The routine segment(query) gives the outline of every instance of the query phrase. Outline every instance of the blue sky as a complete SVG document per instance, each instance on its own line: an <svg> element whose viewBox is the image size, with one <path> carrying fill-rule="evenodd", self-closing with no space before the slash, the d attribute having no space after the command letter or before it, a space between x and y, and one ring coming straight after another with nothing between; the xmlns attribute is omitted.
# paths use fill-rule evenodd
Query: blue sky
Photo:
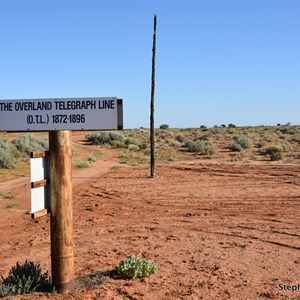
<svg viewBox="0 0 300 300"><path fill-rule="evenodd" d="M166 123L173 127L198 127L203 124L209 126L233 123L240 126L253 125L273 125L290 122L299 125L300 97L300 1L221 0L217 1L127 0L111 1L6 1L0 0L0 99L48 98L114 96L124 99L124 124L126 128L149 127L153 18L157 14L157 39L155 113L156 126Z"/></svg>

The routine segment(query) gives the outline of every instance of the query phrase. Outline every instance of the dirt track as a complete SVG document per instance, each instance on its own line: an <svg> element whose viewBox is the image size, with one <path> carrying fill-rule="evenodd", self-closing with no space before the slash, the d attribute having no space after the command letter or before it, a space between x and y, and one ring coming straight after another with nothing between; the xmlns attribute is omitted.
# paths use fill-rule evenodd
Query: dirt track
<svg viewBox="0 0 300 300"><path fill-rule="evenodd" d="M107 160L103 159L95 164L88 172L74 174L74 205L75 274L82 281L89 277L99 278L100 274L107 272L100 286L90 289L78 289L68 296L52 295L57 299L300 299L300 291L281 291L278 285L299 284L300 246L299 194L300 174L299 165L283 165L279 163L220 163L209 161L180 161L158 165L156 179L148 178L148 167L124 167L110 171L116 159L110 155ZM29 208L29 178L23 178L10 183L1 183L0 192L10 193L16 198L9 200L0 198L0 233L0 274L6 275L11 266L26 259L40 262L47 270L50 266L49 216L33 221L26 212ZM159 267L158 274L145 279L130 281L115 278L110 271L130 253L150 259ZM4 209L4 203L17 202L17 208ZM31 295L21 299L40 299L49 296Z"/></svg>

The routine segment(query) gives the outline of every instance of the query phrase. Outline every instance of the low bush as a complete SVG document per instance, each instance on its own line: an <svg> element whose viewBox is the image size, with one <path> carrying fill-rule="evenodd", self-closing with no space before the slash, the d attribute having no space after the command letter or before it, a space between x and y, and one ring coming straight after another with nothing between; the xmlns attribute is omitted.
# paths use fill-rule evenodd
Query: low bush
<svg viewBox="0 0 300 300"><path fill-rule="evenodd" d="M125 147L125 143L117 140L114 140L109 143L111 147L112 146L114 148L123 148Z"/></svg>
<svg viewBox="0 0 300 300"><path fill-rule="evenodd" d="M244 150L242 149L247 149L251 147L252 143L252 142L247 136L243 135L239 135L234 138L234 142L230 145L229 144L229 149L232 151L238 152Z"/></svg>
<svg viewBox="0 0 300 300"><path fill-rule="evenodd" d="M116 269L121 276L127 279L141 278L150 276L151 275L156 273L158 269L159 268L155 265L149 260L141 259L137 257L134 255L129 255L126 260L122 261L116 268Z"/></svg>
<svg viewBox="0 0 300 300"><path fill-rule="evenodd" d="M127 137L126 139L125 137L124 143L126 146L133 145L139 146L140 142L136 139L131 137Z"/></svg>
<svg viewBox="0 0 300 300"><path fill-rule="evenodd" d="M19 294L25 294L30 293L36 291L50 291L51 286L49 277L47 272L43 274L41 264L36 264L32 262L26 260L24 264L17 263L16 266L12 267L10 270L7 278L3 279L3 281L0 285L0 298L8 295Z"/></svg>
<svg viewBox="0 0 300 300"><path fill-rule="evenodd" d="M141 142L139 146L141 148L139 149L143 151L146 150L148 148L148 144L145 142Z"/></svg>
<svg viewBox="0 0 300 300"><path fill-rule="evenodd" d="M207 141L198 141L194 142L187 142L185 146L189 152L193 152L197 153L201 155L210 155L214 154L214 148L211 142Z"/></svg>
<svg viewBox="0 0 300 300"><path fill-rule="evenodd" d="M184 141L184 136L179 134L180 135L176 135L175 139L177 139L175 140L181 143Z"/></svg>
<svg viewBox="0 0 300 300"><path fill-rule="evenodd" d="M211 136L211 134L206 134L202 136L198 139L205 141L209 141Z"/></svg>
<svg viewBox="0 0 300 300"><path fill-rule="evenodd" d="M78 162L75 166L78 168L89 168L90 166L90 161L80 161L82 162Z"/></svg>
<svg viewBox="0 0 300 300"><path fill-rule="evenodd" d="M136 152L140 150L140 147L134 144L129 144L127 148L128 148L129 152L130 151Z"/></svg>
<svg viewBox="0 0 300 300"><path fill-rule="evenodd" d="M40 138L30 135L26 134L28 135L23 135L19 137L12 141L12 144L24 155L30 155L31 152L36 151L43 151L48 149L49 148L47 139Z"/></svg>
<svg viewBox="0 0 300 300"><path fill-rule="evenodd" d="M172 141L168 144L172 147L175 148L179 148L181 146L180 142L179 142L175 140L176 141Z"/></svg>
<svg viewBox="0 0 300 300"><path fill-rule="evenodd" d="M281 146L279 145L273 145L266 148L265 153L265 154L269 156L272 161L277 161L282 159L282 152L283 150Z"/></svg>
<svg viewBox="0 0 300 300"><path fill-rule="evenodd" d="M10 194L1 192L0 193L0 197L2 197L6 199L12 199L15 197Z"/></svg>
<svg viewBox="0 0 300 300"><path fill-rule="evenodd" d="M124 137L121 133L117 132L98 132L96 133L90 134L86 136L86 141L92 144L93 145L104 145L109 144L115 141L124 142Z"/></svg>
<svg viewBox="0 0 300 300"><path fill-rule="evenodd" d="M10 142L6 140L2 139L1 141L0 139L0 168L8 169L12 169L14 168L16 163L20 157L21 156L20 153L16 147Z"/></svg>

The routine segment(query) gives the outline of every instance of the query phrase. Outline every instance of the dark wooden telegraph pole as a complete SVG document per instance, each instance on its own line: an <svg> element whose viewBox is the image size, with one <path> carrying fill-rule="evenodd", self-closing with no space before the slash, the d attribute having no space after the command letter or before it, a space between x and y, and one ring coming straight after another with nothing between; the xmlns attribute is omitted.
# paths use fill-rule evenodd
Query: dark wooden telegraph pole
<svg viewBox="0 0 300 300"><path fill-rule="evenodd" d="M156 52L156 32L157 18L155 14L154 19L154 28L153 39L152 60L152 74L151 95L151 102L150 109L151 107L150 120L150 140L151 156L150 160L151 170L151 177L155 177L155 154L154 127L154 104L155 84L155 72Z"/></svg>

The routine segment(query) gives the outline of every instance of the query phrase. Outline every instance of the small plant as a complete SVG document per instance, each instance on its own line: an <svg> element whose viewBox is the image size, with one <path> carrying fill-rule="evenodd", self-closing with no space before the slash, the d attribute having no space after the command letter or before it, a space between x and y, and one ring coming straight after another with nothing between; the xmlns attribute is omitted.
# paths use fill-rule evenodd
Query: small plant
<svg viewBox="0 0 300 300"><path fill-rule="evenodd" d="M89 156L87 161L90 163L96 162L97 160L98 159L94 156Z"/></svg>
<svg viewBox="0 0 300 300"><path fill-rule="evenodd" d="M148 145L146 142L141 142L139 145L141 151L143 151L147 149Z"/></svg>
<svg viewBox="0 0 300 300"><path fill-rule="evenodd" d="M0 197L7 199L12 199L15 197L11 195L6 193L0 192Z"/></svg>
<svg viewBox="0 0 300 300"><path fill-rule="evenodd" d="M202 136L198 139L205 141L209 141L210 139L211 134L210 136L210 134L206 134Z"/></svg>
<svg viewBox="0 0 300 300"><path fill-rule="evenodd" d="M2 283L0 283L0 297L4 297L7 296L12 293L12 287L9 285L5 285Z"/></svg>
<svg viewBox="0 0 300 300"><path fill-rule="evenodd" d="M140 150L140 147L134 144L129 144L127 148L128 148L129 152L130 151L136 152Z"/></svg>
<svg viewBox="0 0 300 300"><path fill-rule="evenodd" d="M173 142L172 140L169 144L171 147L175 148L179 148L181 144L179 144L181 143L175 140Z"/></svg>
<svg viewBox="0 0 300 300"><path fill-rule="evenodd" d="M116 173L123 167L121 166L114 166L110 168L110 171Z"/></svg>
<svg viewBox="0 0 300 300"><path fill-rule="evenodd" d="M12 267L10 270L7 278L3 279L3 281L0 285L0 296L2 297L13 294L24 294L36 291L49 291L51 286L47 271L46 273L42 273L42 268L39 264L35 264L26 260L24 264L17 263L16 266Z"/></svg>
<svg viewBox="0 0 300 300"><path fill-rule="evenodd" d="M275 145L271 146L267 148L266 147L265 154L269 156L272 161L277 161L282 159L282 151L283 151L282 147L279 146L281 145Z"/></svg>
<svg viewBox="0 0 300 300"><path fill-rule="evenodd" d="M2 139L0 141L0 168L7 169L11 169L15 168L15 165L18 160L20 157L20 153L16 147L13 144L6 140Z"/></svg>
<svg viewBox="0 0 300 300"><path fill-rule="evenodd" d="M12 141L12 144L24 155L29 155L33 151L40 151L47 150L48 148L48 141L45 139L40 138L32 136L33 135L23 135Z"/></svg>
<svg viewBox="0 0 300 300"><path fill-rule="evenodd" d="M239 135L234 138L234 143L229 146L229 149L235 152L238 152L244 150L242 149L247 149L251 147L252 143L250 139L247 136L243 135Z"/></svg>
<svg viewBox="0 0 300 300"><path fill-rule="evenodd" d="M121 276L128 279L147 277L151 275L156 273L158 269L159 268L155 265L149 260L141 259L137 257L134 255L129 255L126 260L122 261L116 268L116 269Z"/></svg>
<svg viewBox="0 0 300 300"><path fill-rule="evenodd" d="M186 145L188 151L197 153L201 155L210 155L214 154L214 148L210 141L197 141L195 142L187 142Z"/></svg>
<svg viewBox="0 0 300 300"><path fill-rule="evenodd" d="M182 143L184 140L184 136L179 134L180 135L176 135L175 139L177 139L175 140Z"/></svg>
<svg viewBox="0 0 300 300"><path fill-rule="evenodd" d="M80 161L82 162L78 162L75 166L78 168L89 168L90 166L90 161Z"/></svg>
<svg viewBox="0 0 300 300"><path fill-rule="evenodd" d="M133 145L139 146L139 141L136 139L131 137L127 137L126 139L125 137L124 143L126 146Z"/></svg>
<svg viewBox="0 0 300 300"><path fill-rule="evenodd" d="M104 145L109 144L114 141L124 142L124 137L121 133L115 132L96 132L98 133L91 134L86 136L86 140L93 145Z"/></svg>
<svg viewBox="0 0 300 300"><path fill-rule="evenodd" d="M111 147L112 146L114 148L123 148L125 147L125 143L117 140L114 140L109 143Z"/></svg>
<svg viewBox="0 0 300 300"><path fill-rule="evenodd" d="M15 203L11 203L6 205L5 206L6 209L10 209L15 207L18 205Z"/></svg>

